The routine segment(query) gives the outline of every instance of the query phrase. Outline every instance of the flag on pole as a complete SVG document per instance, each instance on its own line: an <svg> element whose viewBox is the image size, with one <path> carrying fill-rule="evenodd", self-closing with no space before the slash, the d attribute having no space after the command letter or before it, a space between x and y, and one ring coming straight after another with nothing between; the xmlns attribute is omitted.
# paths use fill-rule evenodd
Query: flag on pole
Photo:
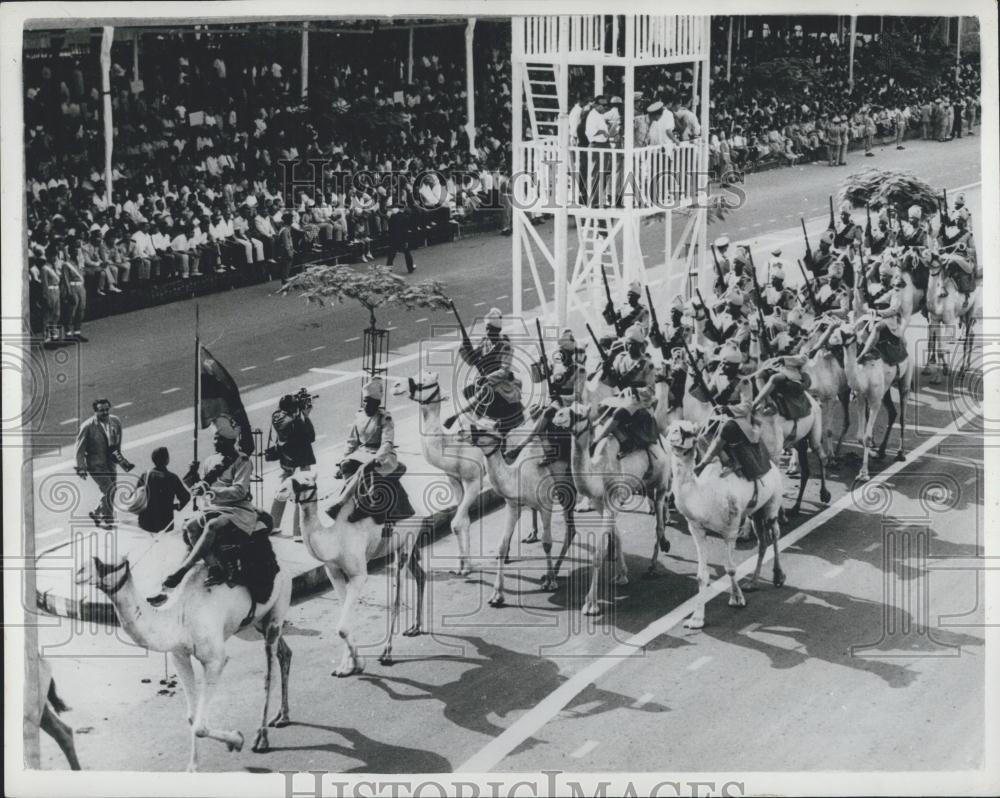
<svg viewBox="0 0 1000 798"><path fill-rule="evenodd" d="M208 428L220 416L226 415L231 417L240 430L240 449L249 455L255 451L252 430L235 381L224 367L206 348L202 345L200 360L200 424L202 429Z"/></svg>

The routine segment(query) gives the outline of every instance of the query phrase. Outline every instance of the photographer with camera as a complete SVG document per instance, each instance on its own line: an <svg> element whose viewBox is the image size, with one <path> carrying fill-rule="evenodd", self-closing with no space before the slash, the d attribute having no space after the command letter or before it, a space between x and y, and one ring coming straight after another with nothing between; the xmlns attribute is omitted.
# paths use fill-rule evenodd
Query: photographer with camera
<svg viewBox="0 0 1000 798"><path fill-rule="evenodd" d="M283 396L279 401L279 409L272 414L271 423L275 442L265 450L265 460L278 461L281 469L280 485L298 469L309 470L316 462L312 446L315 439L315 432L309 416L312 408L312 400L316 398L303 388L296 394ZM286 503L275 498L272 504L271 511L275 531L279 532ZM296 504L293 521L293 537L301 542L300 511Z"/></svg>
<svg viewBox="0 0 1000 798"><path fill-rule="evenodd" d="M76 472L80 478L86 480L88 475L92 477L100 490L102 498L96 510L89 512L90 518L96 525L109 530L115 522L112 498L117 482L117 467L121 466L124 471L129 472L135 467L122 455L122 425L119 418L110 414L111 402L104 398L93 401L94 415L82 424L77 435L76 450Z"/></svg>

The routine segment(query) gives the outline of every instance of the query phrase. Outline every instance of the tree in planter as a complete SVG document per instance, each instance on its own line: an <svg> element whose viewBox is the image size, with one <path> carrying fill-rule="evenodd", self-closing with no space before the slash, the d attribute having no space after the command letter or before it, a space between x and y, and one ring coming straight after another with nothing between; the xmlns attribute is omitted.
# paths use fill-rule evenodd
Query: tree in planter
<svg viewBox="0 0 1000 798"><path fill-rule="evenodd" d="M369 312L369 333L374 341L378 330L376 312L383 307L399 307L409 311L419 308L438 310L451 309L450 299L444 292L444 285L437 281L429 280L413 283L394 273L388 266L371 263L364 272L345 265L312 265L292 278L278 293L285 294L297 292L309 302L323 306L355 301Z"/></svg>

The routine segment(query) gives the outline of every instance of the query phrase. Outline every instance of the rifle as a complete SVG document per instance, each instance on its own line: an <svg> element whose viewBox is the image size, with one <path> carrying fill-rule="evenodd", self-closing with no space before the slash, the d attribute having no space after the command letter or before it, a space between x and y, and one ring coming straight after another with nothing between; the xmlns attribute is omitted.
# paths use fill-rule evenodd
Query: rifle
<svg viewBox="0 0 1000 798"><path fill-rule="evenodd" d="M620 328L618 317L614 310L613 301L606 273L602 265L600 271L601 271L602 279L607 300L607 304L603 316L608 323L613 325L616 335L620 337L624 333Z"/></svg>
<svg viewBox="0 0 1000 798"><path fill-rule="evenodd" d="M819 313L819 305L814 292L810 279L801 260L798 260L797 262L804 279L810 301L815 312Z"/></svg>
<svg viewBox="0 0 1000 798"><path fill-rule="evenodd" d="M714 263L718 278L718 284L720 293L725 289L725 278L718 259L716 249L713 243L711 250Z"/></svg>
<svg viewBox="0 0 1000 798"><path fill-rule="evenodd" d="M806 247L806 259L811 262L813 260L813 256L805 226L804 219L800 216L800 221L802 228L804 238Z"/></svg>
<svg viewBox="0 0 1000 798"><path fill-rule="evenodd" d="M834 210L833 200L832 195L829 195L829 201L830 219L828 229L836 231L836 228Z"/></svg>
<svg viewBox="0 0 1000 798"><path fill-rule="evenodd" d="M650 291L647 284L645 291L649 305L651 328L650 339L660 350L662 355L667 362L670 359L666 350L666 343L660 328L656 312L651 297Z"/></svg>
<svg viewBox="0 0 1000 798"><path fill-rule="evenodd" d="M465 326L455 306L454 302L450 300L449 303L460 329L464 347L470 350L473 348Z"/></svg>
<svg viewBox="0 0 1000 798"><path fill-rule="evenodd" d="M715 325L712 317L710 308L705 302L699 288L696 288L695 290L701 304L705 311L707 328L706 333L711 340L715 341L719 338L721 338L721 333ZM722 341L716 341L720 343Z"/></svg>
<svg viewBox="0 0 1000 798"><path fill-rule="evenodd" d="M865 231L866 235L866 239L870 247L872 239L872 223L870 213L870 205L866 202L866 229Z"/></svg>
<svg viewBox="0 0 1000 798"><path fill-rule="evenodd" d="M557 393L552 381L552 374L545 350L540 321L537 317L535 321L541 359L541 370L547 384L549 393L550 400L556 399Z"/></svg>
<svg viewBox="0 0 1000 798"><path fill-rule="evenodd" d="M601 363L601 368L598 370L604 370L609 364L610 357L603 349L598 338L597 338L588 322L586 327L596 347ZM592 374L588 375L588 379L598 372L594 371Z"/></svg>
<svg viewBox="0 0 1000 798"><path fill-rule="evenodd" d="M692 368L692 372L696 386L701 388L705 393L714 409L718 409L715 392L710 389L705 381L700 369L688 345L686 339L682 339L684 349Z"/></svg>
<svg viewBox="0 0 1000 798"><path fill-rule="evenodd" d="M950 225L951 221L948 209L947 194L947 190L944 188L943 197L943 205L938 205L942 220L942 226L946 226Z"/></svg>
<svg viewBox="0 0 1000 798"><path fill-rule="evenodd" d="M762 305L764 301L763 294L758 281L756 270L751 251L748 247L747 251L752 280L756 299L755 304L760 325L761 342L766 354L770 354L770 340L764 320L762 309Z"/></svg>

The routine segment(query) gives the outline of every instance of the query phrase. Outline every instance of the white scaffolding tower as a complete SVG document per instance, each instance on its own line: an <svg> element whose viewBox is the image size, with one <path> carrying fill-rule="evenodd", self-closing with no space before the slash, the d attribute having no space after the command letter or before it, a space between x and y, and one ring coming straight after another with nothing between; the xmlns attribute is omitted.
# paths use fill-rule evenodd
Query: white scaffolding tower
<svg viewBox="0 0 1000 798"><path fill-rule="evenodd" d="M546 320L562 327L572 320L596 321L604 304L601 270L605 273L618 301L625 297L621 287L634 279L645 285L645 260L640 241L640 224L663 218L663 257L649 253L651 267L665 261L670 274L687 274L689 288L706 253L706 201L696 202L707 195L710 17L701 16L654 16L584 15L515 17L512 23L512 76L513 146L512 171L513 313L520 317L525 293L534 289ZM701 123L701 137L675 146L636 146L634 95L637 68L693 64L692 102ZM604 68L624 69L622 135L611 147L571 146L569 124L569 69L580 66L594 68L595 94L604 94ZM531 215L539 212L554 217L553 245L550 250L531 222ZM687 221L679 241L672 241L672 211L686 208ZM573 217L579 246L571 263L568 251L569 217ZM525 288L525 274L532 284Z"/></svg>

